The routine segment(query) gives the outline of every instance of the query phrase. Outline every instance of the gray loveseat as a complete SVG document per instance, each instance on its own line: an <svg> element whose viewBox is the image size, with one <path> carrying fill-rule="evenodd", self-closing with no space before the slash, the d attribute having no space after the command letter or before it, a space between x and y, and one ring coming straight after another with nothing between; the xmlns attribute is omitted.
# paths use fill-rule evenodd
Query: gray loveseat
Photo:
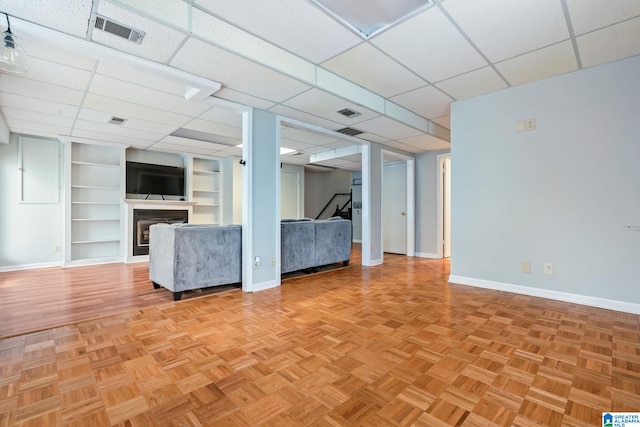
<svg viewBox="0 0 640 427"><path fill-rule="evenodd" d="M237 225L220 226L185 224L154 224L150 228L149 276L155 288L164 287L173 292L174 300L180 300L183 291L191 290L219 285L238 283L242 281L241 268L242 253L241 248L241 226Z"/></svg>
<svg viewBox="0 0 640 427"><path fill-rule="evenodd" d="M176 301L181 299L182 292L197 289L220 285L238 283L242 281L242 241L241 226L237 225L221 226L185 224L154 224L150 228L149 277L156 289L162 287L172 291ZM281 225L281 274L299 270L317 270L320 266L341 262L346 266L349 262L351 249L351 221L337 217L326 220L315 221L307 219L295 220L282 220Z"/></svg>

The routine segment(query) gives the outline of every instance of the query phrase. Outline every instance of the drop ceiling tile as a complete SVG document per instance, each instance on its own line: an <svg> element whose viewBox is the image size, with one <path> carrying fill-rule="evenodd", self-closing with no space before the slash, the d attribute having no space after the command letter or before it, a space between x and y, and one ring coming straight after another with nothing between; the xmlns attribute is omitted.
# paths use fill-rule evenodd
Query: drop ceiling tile
<svg viewBox="0 0 640 427"><path fill-rule="evenodd" d="M392 101L406 108L423 117L429 118L438 117L449 114L449 106L452 99L433 86L427 86L391 98Z"/></svg>
<svg viewBox="0 0 640 427"><path fill-rule="evenodd" d="M566 41L497 63L495 66L511 85L518 85L555 76L577 70L578 68L572 42Z"/></svg>
<svg viewBox="0 0 640 427"><path fill-rule="evenodd" d="M437 7L432 7L422 12L410 19L371 39L372 43L380 48L390 56L400 62L425 79L430 82L437 82L487 65L485 61L451 23Z"/></svg>
<svg viewBox="0 0 640 427"><path fill-rule="evenodd" d="M365 141L373 142L382 144L387 142L391 140L388 138L377 135L371 134L373 133L364 132L364 133L357 136L356 137L357 139L361 139Z"/></svg>
<svg viewBox="0 0 640 427"><path fill-rule="evenodd" d="M315 65L285 50L206 13L197 9L193 9L193 16L192 33L217 46L251 59L254 61L310 84L315 83Z"/></svg>
<svg viewBox="0 0 640 427"><path fill-rule="evenodd" d="M158 141L164 136L164 134L141 131L127 127L127 122L123 125L116 125L104 123L100 123L83 120L77 120L73 129L104 133L129 137L133 139L141 140Z"/></svg>
<svg viewBox="0 0 640 427"><path fill-rule="evenodd" d="M19 120L26 122L32 122L66 128L70 128L73 125L74 119L70 117L66 117L18 109L11 108L4 105L2 107L2 115L8 120L12 119Z"/></svg>
<svg viewBox="0 0 640 427"><path fill-rule="evenodd" d="M195 119L181 127L188 129L214 134L227 137L239 139L243 138L242 137L242 131L241 127L237 127L209 121L204 120L200 119Z"/></svg>
<svg viewBox="0 0 640 427"><path fill-rule="evenodd" d="M62 134L69 133L71 129L71 125L68 124L68 119L63 119L57 122L50 115L46 121L38 120L46 116L38 113L32 113L30 114L21 116L12 114L5 116L7 123L12 131L14 128L31 129L37 132L44 132L57 135Z"/></svg>
<svg viewBox="0 0 640 427"><path fill-rule="evenodd" d="M156 122L152 122L135 118L128 118L124 125L128 129L160 134L167 134L172 132L177 129L177 127ZM78 115L78 119L81 120L93 122L100 124L106 124L114 114L106 112L83 108Z"/></svg>
<svg viewBox="0 0 640 427"><path fill-rule="evenodd" d="M340 123L315 116L299 110L282 105L278 105L269 109L269 111L287 118L298 120L303 122L321 127L326 129L333 130L339 129L344 126Z"/></svg>
<svg viewBox="0 0 640 427"><path fill-rule="evenodd" d="M155 151L159 151L179 153L181 154L186 153L201 155L208 155L214 150L211 148L203 148L184 145L177 145L171 144L164 142L158 142L147 148Z"/></svg>
<svg viewBox="0 0 640 427"><path fill-rule="evenodd" d="M27 56L26 60L28 61L32 58L37 58L64 65L89 71L93 70L96 64L96 60L88 56L62 49L49 43L41 38L30 34L19 34L18 41L23 47Z"/></svg>
<svg viewBox="0 0 640 427"><path fill-rule="evenodd" d="M174 26L180 27L186 31L189 29L189 20L190 6L186 3L174 1L131 0L120 0L113 2L110 0L106 0L107 2L118 3L122 4L151 16Z"/></svg>
<svg viewBox="0 0 640 427"><path fill-rule="evenodd" d="M115 143L126 146L132 146L145 148L152 144L154 141L143 139L145 140L136 139L129 136L110 133L98 132L75 128L71 131L71 135L80 138L84 138L98 141Z"/></svg>
<svg viewBox="0 0 640 427"><path fill-rule="evenodd" d="M613 24L635 17L640 16L640 3L636 0L589 0L588 2L583 0L567 0L567 4L571 21L575 35L580 35Z"/></svg>
<svg viewBox="0 0 640 427"><path fill-rule="evenodd" d="M121 7L103 1L98 4L98 13L121 24L146 33L140 44L128 40L97 29L93 29L91 39L96 42L133 55L162 63L167 62L186 37L185 34Z"/></svg>
<svg viewBox="0 0 640 427"><path fill-rule="evenodd" d="M392 141L382 144L385 146L410 153L418 153L422 151L422 150L413 146L396 141Z"/></svg>
<svg viewBox="0 0 640 427"><path fill-rule="evenodd" d="M225 107L214 106L199 116L200 119L235 127L240 128L242 127L242 114L232 110L224 108Z"/></svg>
<svg viewBox="0 0 640 427"><path fill-rule="evenodd" d="M444 116L432 119L431 120L435 123L447 129L451 129L450 119L450 115L445 115L447 116Z"/></svg>
<svg viewBox="0 0 640 427"><path fill-rule="evenodd" d="M367 120L374 117L379 116L379 114L363 107L355 104L337 96L330 94L319 89L311 89L284 102L283 105L335 122L345 125L349 125L361 121ZM337 112L345 108L349 108L362 114L349 118Z"/></svg>
<svg viewBox="0 0 640 427"><path fill-rule="evenodd" d="M28 68L26 73L22 75L26 78L41 82L73 89L81 91L85 91L87 88L92 75L90 71L79 69L72 67L34 57L28 57Z"/></svg>
<svg viewBox="0 0 640 427"><path fill-rule="evenodd" d="M222 1L216 0L197 0L196 4L201 6L210 11L215 15L229 22L233 22L247 31L315 63L319 63L359 43L362 39L315 6L306 1L270 0L262 0L258 2L251 0Z"/></svg>
<svg viewBox="0 0 640 427"><path fill-rule="evenodd" d="M569 34L561 2L556 0L522 0L518 1L504 0L492 0L477 2L472 2L461 0L448 0L441 4L477 47L493 62L499 61L568 39Z"/></svg>
<svg viewBox="0 0 640 427"><path fill-rule="evenodd" d="M46 83L39 82L14 75L6 74L2 74L2 78L0 78L0 91L32 98L72 105L80 105L83 97L83 92Z"/></svg>
<svg viewBox="0 0 640 427"><path fill-rule="evenodd" d="M280 134L281 138L284 138L292 140L301 142L312 145L324 145L329 143L334 142L340 139L338 136L334 137L326 135L319 134L291 127L286 128L281 130Z"/></svg>
<svg viewBox="0 0 640 427"><path fill-rule="evenodd" d="M204 141L185 138L169 135L158 141L162 143L171 144L177 146L181 146L197 148L202 149L208 151L214 151L226 149L229 145L227 144L215 143ZM235 141L234 145L240 144L240 141Z"/></svg>
<svg viewBox="0 0 640 427"><path fill-rule="evenodd" d="M110 61L100 61L96 71L97 74L113 78L119 80L170 94L184 99L186 88L184 83L166 78L157 74L140 68L133 65Z"/></svg>
<svg viewBox="0 0 640 427"><path fill-rule="evenodd" d="M577 37L577 43L583 67L589 67L602 64L640 54L640 18L635 18L630 20L614 25Z"/></svg>
<svg viewBox="0 0 640 427"><path fill-rule="evenodd" d="M478 70L472 71L468 73L439 82L434 85L450 96L457 100L464 99L503 89L508 87L507 83L490 67L485 67Z"/></svg>
<svg viewBox="0 0 640 427"><path fill-rule="evenodd" d="M363 122L357 123L354 127L367 132L387 138L396 140L413 136L420 135L420 131L410 127L384 116L380 116Z"/></svg>
<svg viewBox="0 0 640 427"><path fill-rule="evenodd" d="M0 92L0 104L3 108L8 107L26 111L30 111L59 116L64 117L75 118L79 108L71 105L47 101L4 92Z"/></svg>
<svg viewBox="0 0 640 427"><path fill-rule="evenodd" d="M215 97L251 107L258 108L263 110L267 110L276 104L274 102L251 95L233 90L228 88L222 87L219 91L215 93Z"/></svg>
<svg viewBox="0 0 640 427"><path fill-rule="evenodd" d="M17 119L7 119L7 123L12 133L32 135L55 138L59 135L65 135L71 133L71 128L58 126L35 122L31 122Z"/></svg>
<svg viewBox="0 0 640 427"><path fill-rule="evenodd" d="M309 156L304 154L302 155L283 155L281 156L281 160L284 164L301 165L306 165L309 161Z"/></svg>
<svg viewBox="0 0 640 427"><path fill-rule="evenodd" d="M407 146L409 146L419 150L419 152L424 151L430 151L446 149L450 148L451 144L449 142L428 134L418 136L397 141Z"/></svg>
<svg viewBox="0 0 640 427"><path fill-rule="evenodd" d="M388 97L423 86L427 83L418 76L368 43L363 43L323 63L323 67L380 95Z"/></svg>
<svg viewBox="0 0 640 427"><path fill-rule="evenodd" d="M56 29L59 31L84 38L87 32L93 0L66 0L62 2L53 2L49 0L32 0L28 1L20 0L3 0L1 6L2 12L43 26Z"/></svg>
<svg viewBox="0 0 640 427"><path fill-rule="evenodd" d="M179 127L190 121L192 117L167 111L123 101L109 97L88 93L83 105L86 108L109 113L113 115L125 118L136 118L156 123L160 123L172 126Z"/></svg>
<svg viewBox="0 0 640 427"><path fill-rule="evenodd" d="M306 152L306 150L311 148L312 147L317 147L317 146L310 144L290 139L281 136L280 141L282 147L284 147L298 151Z"/></svg>
<svg viewBox="0 0 640 427"><path fill-rule="evenodd" d="M281 102L298 94L308 89L310 86L299 81L241 57L196 39L190 38L171 61L172 66L194 74L220 82L223 86L237 91L251 94L258 97L277 102Z"/></svg>
<svg viewBox="0 0 640 427"><path fill-rule="evenodd" d="M216 155L220 157L235 156L241 157L243 153L242 152L242 148L232 147L228 147L228 148L216 152Z"/></svg>
<svg viewBox="0 0 640 427"><path fill-rule="evenodd" d="M187 101L182 97L149 88L139 86L133 83L126 82L102 75L95 75L90 86L89 92L93 94L107 96L132 103L167 111L175 112L191 116L197 116L207 110L209 106L199 102Z"/></svg>

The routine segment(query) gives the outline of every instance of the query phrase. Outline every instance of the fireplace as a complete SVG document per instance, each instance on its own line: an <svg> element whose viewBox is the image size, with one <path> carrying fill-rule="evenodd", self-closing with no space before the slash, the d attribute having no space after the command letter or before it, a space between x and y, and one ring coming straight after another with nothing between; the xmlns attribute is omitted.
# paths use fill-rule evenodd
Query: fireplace
<svg viewBox="0 0 640 427"><path fill-rule="evenodd" d="M188 223L188 210L169 210L133 209L133 225L132 229L133 235L133 255L149 255L149 229L151 225L159 223Z"/></svg>

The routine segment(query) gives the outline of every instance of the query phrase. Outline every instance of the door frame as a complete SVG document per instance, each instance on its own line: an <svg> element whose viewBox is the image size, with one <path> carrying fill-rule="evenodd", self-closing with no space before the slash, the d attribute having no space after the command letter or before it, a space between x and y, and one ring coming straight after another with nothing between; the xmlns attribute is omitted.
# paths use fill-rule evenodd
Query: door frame
<svg viewBox="0 0 640 427"><path fill-rule="evenodd" d="M436 235L438 240L437 243L437 255L440 259L444 258L444 253L443 249L444 241L444 220L443 216L444 204L444 182L443 178L444 170L444 163L446 158L451 159L451 153L446 153L437 155L438 172L437 181L437 221L436 228L437 226ZM451 193L450 191L449 197L451 197Z"/></svg>
<svg viewBox="0 0 640 427"><path fill-rule="evenodd" d="M388 163L403 162L406 164L406 204L405 208L406 216L406 256L415 257L415 158L403 155L395 151L391 151L382 149L383 157L382 169L384 170L385 163L384 158L384 153L389 152L392 156L398 160ZM381 224L384 228L384 223ZM382 177L384 180L384 173Z"/></svg>

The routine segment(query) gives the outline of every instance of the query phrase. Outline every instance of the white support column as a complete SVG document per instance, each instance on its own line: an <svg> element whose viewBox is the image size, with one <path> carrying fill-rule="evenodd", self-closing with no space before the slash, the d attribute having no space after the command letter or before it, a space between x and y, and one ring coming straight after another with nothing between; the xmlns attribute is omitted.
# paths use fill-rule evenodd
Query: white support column
<svg viewBox="0 0 640 427"><path fill-rule="evenodd" d="M380 144L370 143L362 147L362 180L363 184L362 191L362 202L363 206L362 225L362 266L373 266L383 264L382 231L382 171L383 163L382 152Z"/></svg>
<svg viewBox="0 0 640 427"><path fill-rule="evenodd" d="M261 110L253 109L243 114L243 249L242 259L243 279L242 289L246 292L253 292L279 286L280 282L280 168L279 141L279 121L277 115Z"/></svg>

